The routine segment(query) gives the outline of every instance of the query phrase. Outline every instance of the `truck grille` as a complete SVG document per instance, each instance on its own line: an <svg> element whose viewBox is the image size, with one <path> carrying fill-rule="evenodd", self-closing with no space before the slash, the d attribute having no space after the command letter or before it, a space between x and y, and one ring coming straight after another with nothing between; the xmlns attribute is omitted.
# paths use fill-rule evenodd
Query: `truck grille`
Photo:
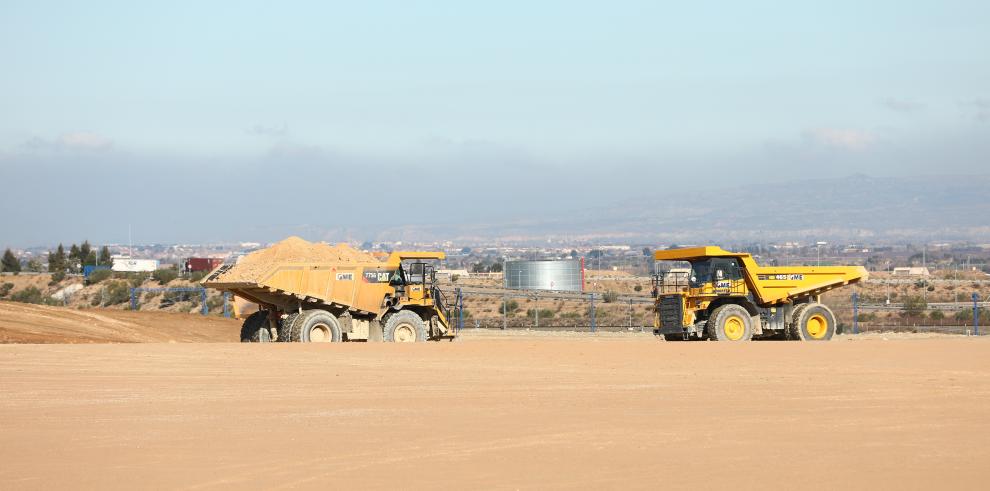
<svg viewBox="0 0 990 491"><path fill-rule="evenodd" d="M681 295L665 295L660 297L659 302L659 309L660 325L661 329L681 329L683 325L683 313Z"/></svg>

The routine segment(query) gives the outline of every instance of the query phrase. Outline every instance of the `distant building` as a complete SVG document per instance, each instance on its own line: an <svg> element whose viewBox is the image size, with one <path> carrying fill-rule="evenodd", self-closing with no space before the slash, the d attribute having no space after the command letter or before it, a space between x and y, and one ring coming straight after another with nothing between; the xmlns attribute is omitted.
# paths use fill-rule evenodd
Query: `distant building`
<svg viewBox="0 0 990 491"><path fill-rule="evenodd" d="M112 268L113 271L124 272L152 272L158 269L159 265L159 261L154 259L135 259L124 256L112 256L113 261Z"/></svg>
<svg viewBox="0 0 990 491"><path fill-rule="evenodd" d="M930 276L930 272L928 268L924 267L894 267L892 274L895 276L925 277Z"/></svg>

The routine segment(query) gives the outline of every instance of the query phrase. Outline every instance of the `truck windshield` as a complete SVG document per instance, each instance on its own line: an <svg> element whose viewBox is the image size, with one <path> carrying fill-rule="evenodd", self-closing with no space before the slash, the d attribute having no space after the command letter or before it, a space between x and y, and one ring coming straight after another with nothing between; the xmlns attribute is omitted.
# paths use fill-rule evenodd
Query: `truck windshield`
<svg viewBox="0 0 990 491"><path fill-rule="evenodd" d="M698 288L703 284L709 282L710 278L712 261L710 259L706 260L697 261L691 264L691 271L689 279L689 283L692 288Z"/></svg>
<svg viewBox="0 0 990 491"><path fill-rule="evenodd" d="M714 281L737 280L742 279L742 274L735 258L713 258L699 261L692 263L691 274L689 279L690 286L697 289L706 283Z"/></svg>

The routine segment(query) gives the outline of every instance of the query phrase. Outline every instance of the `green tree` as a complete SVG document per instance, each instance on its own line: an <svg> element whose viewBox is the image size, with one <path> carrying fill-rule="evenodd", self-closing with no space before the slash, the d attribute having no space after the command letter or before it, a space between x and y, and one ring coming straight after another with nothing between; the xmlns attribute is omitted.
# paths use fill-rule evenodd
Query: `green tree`
<svg viewBox="0 0 990 491"><path fill-rule="evenodd" d="M554 311L550 309L538 309L539 317L541 319L553 319L555 315ZM537 309L528 309L526 312L527 317L531 318L535 318L537 313Z"/></svg>
<svg viewBox="0 0 990 491"><path fill-rule="evenodd" d="M112 266L112 259L111 254L107 246L103 246L100 250L98 258L98 265Z"/></svg>
<svg viewBox="0 0 990 491"><path fill-rule="evenodd" d="M6 249L0 262L0 271L18 273L21 271L21 267L20 262L10 249Z"/></svg>
<svg viewBox="0 0 990 491"><path fill-rule="evenodd" d="M43 266L39 260L35 258L28 260L26 268L27 271L36 272L43 272Z"/></svg>
<svg viewBox="0 0 990 491"><path fill-rule="evenodd" d="M60 243L54 253L49 252L48 256L49 268L49 272L54 273L64 273L66 268L67 259L63 245Z"/></svg>
<svg viewBox="0 0 990 491"><path fill-rule="evenodd" d="M86 239L80 247L80 262L82 266L95 265L97 260L97 256L96 252L92 247L90 243Z"/></svg>
<svg viewBox="0 0 990 491"><path fill-rule="evenodd" d="M152 278L156 281L161 285L166 285L170 282L174 280L178 277L178 271L170 268L171 269L158 269L152 273Z"/></svg>
<svg viewBox="0 0 990 491"><path fill-rule="evenodd" d="M612 290L608 290L602 294L602 299L604 303L612 303L618 300L618 293Z"/></svg>
<svg viewBox="0 0 990 491"><path fill-rule="evenodd" d="M515 312L519 310L519 305L517 301L509 299L511 300L504 301L500 312L504 311L507 315L511 315L515 313Z"/></svg>
<svg viewBox="0 0 990 491"><path fill-rule="evenodd" d="M923 315L927 307L927 302L922 296L910 296L904 298L902 312L905 317L917 317Z"/></svg>
<svg viewBox="0 0 990 491"><path fill-rule="evenodd" d="M127 282L121 281L113 281L108 284L106 288L102 290L101 295L102 304L105 306L115 305L127 302L130 298L130 288Z"/></svg>
<svg viewBox="0 0 990 491"><path fill-rule="evenodd" d="M93 271L86 280L88 284L97 284L112 277L113 273L111 270L105 269L98 269Z"/></svg>
<svg viewBox="0 0 990 491"><path fill-rule="evenodd" d="M74 273L78 272L83 260L80 248L76 244L72 244L69 251L68 260L66 266L69 271Z"/></svg>
<svg viewBox="0 0 990 491"><path fill-rule="evenodd" d="M40 304L44 302L44 297L41 291L37 288L33 286L30 286L11 295L10 296L10 300L23 303Z"/></svg>

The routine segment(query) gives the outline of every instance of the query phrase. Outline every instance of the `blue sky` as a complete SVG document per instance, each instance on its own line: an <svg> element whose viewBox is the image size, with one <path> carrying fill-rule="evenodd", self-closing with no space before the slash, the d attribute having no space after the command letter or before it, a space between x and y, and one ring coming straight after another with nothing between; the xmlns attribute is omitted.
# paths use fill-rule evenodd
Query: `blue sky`
<svg viewBox="0 0 990 491"><path fill-rule="evenodd" d="M0 224L12 244L65 240L68 233L91 233L118 240L120 225L111 221L80 224L59 212L77 203L74 189L108 187L117 200L148 202L152 187L186 214L230 205L203 182L232 179L241 189L300 179L309 182L306 195L286 198L302 208L321 199L322 183L333 183L335 196L361 200L372 189L410 186L449 190L434 198L440 206L453 189L481 201L504 199L504 206L465 203L455 207L452 220L505 219L543 209L550 213L650 194L655 187L695 179L700 169L711 185L749 184L814 176L986 173L990 112L990 6L987 2L489 2L29 2L6 1L0 8L0 164L12 180L46 179L54 197L26 218ZM333 227L402 221L389 205L369 204L330 219L324 209L289 218L269 213L257 197L233 203L264 219ZM165 225L147 233L149 241L250 239L250 229ZM0 197L4 210L32 197L31 191L14 189ZM137 221L155 215L120 208L118 220ZM90 197L89 205L106 208L120 201Z"/></svg>

